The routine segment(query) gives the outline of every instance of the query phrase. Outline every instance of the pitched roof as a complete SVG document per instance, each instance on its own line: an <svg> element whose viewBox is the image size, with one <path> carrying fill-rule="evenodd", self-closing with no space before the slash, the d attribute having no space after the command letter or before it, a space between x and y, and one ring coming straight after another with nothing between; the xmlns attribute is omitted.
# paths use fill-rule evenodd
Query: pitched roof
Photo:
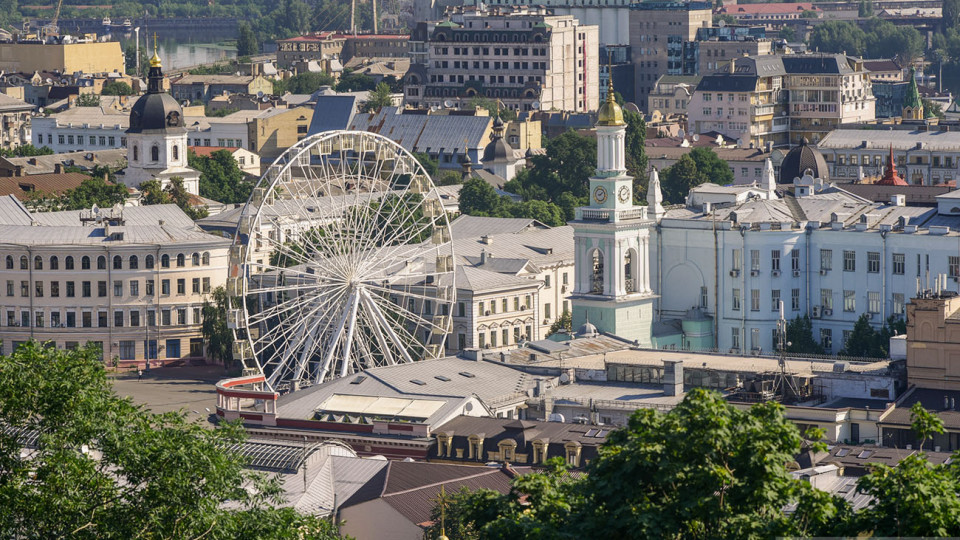
<svg viewBox="0 0 960 540"><path fill-rule="evenodd" d="M478 150L486 145L486 135L492 122L490 117L480 116L399 114L396 107L385 107L377 113L356 115L351 122L349 129L374 132L392 139L409 151L416 152L438 153L442 150L447 153L462 153L463 149Z"/></svg>
<svg viewBox="0 0 960 540"><path fill-rule="evenodd" d="M6 177L0 178L0 196L14 196L21 200L26 199L30 193L41 193L52 194L61 193L79 186L83 181L91 177L74 171L70 173L50 174L40 174L24 177Z"/></svg>
<svg viewBox="0 0 960 540"><path fill-rule="evenodd" d="M478 238L483 235L514 234L522 232L532 228L541 229L548 229L546 225L536 220L528 218L504 218L473 216L462 214L451 223L451 231L453 239L468 238Z"/></svg>
<svg viewBox="0 0 960 540"><path fill-rule="evenodd" d="M213 75L198 75L188 74L174 81L170 81L172 85L203 84L211 85L216 84L239 84L246 85L252 82L256 77L248 75L236 75L232 74L224 75L217 74Z"/></svg>
<svg viewBox="0 0 960 540"><path fill-rule="evenodd" d="M231 153L239 149L239 147L226 147L204 146L189 146L189 150L191 150L194 154L198 156L209 157L215 152L223 150Z"/></svg>
<svg viewBox="0 0 960 540"><path fill-rule="evenodd" d="M126 149L119 148L94 151L83 151L24 157L0 158L0 169L22 167L23 175L31 175L53 173L57 165L79 167L83 169L91 169L96 166L109 166L116 167L126 163Z"/></svg>

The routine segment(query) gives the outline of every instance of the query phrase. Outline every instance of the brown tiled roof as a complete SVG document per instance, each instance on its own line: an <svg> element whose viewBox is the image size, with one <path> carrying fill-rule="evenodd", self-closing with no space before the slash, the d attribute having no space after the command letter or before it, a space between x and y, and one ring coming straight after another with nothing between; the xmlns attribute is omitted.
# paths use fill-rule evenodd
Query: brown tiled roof
<svg viewBox="0 0 960 540"><path fill-rule="evenodd" d="M481 474L488 474L498 470L467 465L457 465L420 462L413 462L393 461L390 465L382 494L385 496L422 488L432 485L456 480L460 480Z"/></svg>
<svg viewBox="0 0 960 540"><path fill-rule="evenodd" d="M79 186L83 181L91 177L81 173L72 172L68 173L60 173L42 174L20 177L6 177L0 178L0 196L12 195L22 200L26 198L30 192L41 192L50 194L61 193Z"/></svg>
<svg viewBox="0 0 960 540"><path fill-rule="evenodd" d="M224 150L232 153L240 148L236 147L230 147L208 146L189 146L189 150L193 152L198 156L209 157L213 153L222 150Z"/></svg>

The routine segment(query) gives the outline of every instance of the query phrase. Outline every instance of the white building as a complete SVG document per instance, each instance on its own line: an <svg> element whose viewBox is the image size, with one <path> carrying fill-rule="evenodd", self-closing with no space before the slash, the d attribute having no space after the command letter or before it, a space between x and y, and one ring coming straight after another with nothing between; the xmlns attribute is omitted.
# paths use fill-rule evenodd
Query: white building
<svg viewBox="0 0 960 540"><path fill-rule="evenodd" d="M883 128L871 130L847 129L838 129L829 133L818 143L817 148L823 155L829 167L831 178L841 182L857 180L861 169L866 176L881 176L891 147L897 168L907 182L913 185L936 185L956 181L960 176L960 133L933 126L929 129L887 129Z"/></svg>
<svg viewBox="0 0 960 540"><path fill-rule="evenodd" d="M118 359L124 363L143 362L148 356L154 366L187 357L200 358L206 354L200 330L202 304L212 290L225 283L229 241L203 232L175 204L98 210L32 213L11 195L0 200L0 281L6 286L0 301L0 340L3 354L9 354L18 344L33 339L69 349L92 341L101 345L106 359Z"/></svg>
<svg viewBox="0 0 960 540"><path fill-rule="evenodd" d="M106 149L126 147L126 131L129 127L129 116L127 112L108 107L73 107L55 115L34 117L32 121L32 136L33 144L38 147L47 146L57 153L81 151L94 151Z"/></svg>

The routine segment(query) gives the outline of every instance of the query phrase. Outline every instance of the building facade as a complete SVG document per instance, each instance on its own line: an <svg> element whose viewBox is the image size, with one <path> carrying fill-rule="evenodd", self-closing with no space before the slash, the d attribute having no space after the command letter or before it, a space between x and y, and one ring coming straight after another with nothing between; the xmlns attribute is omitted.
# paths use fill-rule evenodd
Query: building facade
<svg viewBox="0 0 960 540"><path fill-rule="evenodd" d="M32 104L0 94L0 148L7 149L12 149L32 142L31 113L36 109Z"/></svg>
<svg viewBox="0 0 960 540"><path fill-rule="evenodd" d="M960 177L960 133L949 131L917 129L913 126L900 126L905 129L866 130L845 128L837 129L826 135L817 146L829 166L831 178L839 182L854 182L862 172L867 177L881 177L888 154L892 148L897 170L910 185L939 185L954 182Z"/></svg>
<svg viewBox="0 0 960 540"><path fill-rule="evenodd" d="M104 358L126 364L141 363L149 359L154 366L182 359L206 356L200 328L202 305L213 289L225 283L229 241L202 232L175 204L80 211L31 213L11 196L0 199L0 216L4 239L0 246L0 272L5 288L0 309L0 337L5 355L30 338L71 349L92 342L102 346Z"/></svg>
<svg viewBox="0 0 960 540"><path fill-rule="evenodd" d="M171 93L175 99L181 102L185 101L190 102L196 101L209 102L212 98L232 94L256 95L261 92L268 95L273 93L273 87L272 82L261 75L193 75L187 74L171 82Z"/></svg>
<svg viewBox="0 0 960 540"><path fill-rule="evenodd" d="M82 72L88 74L115 73L124 73L125 67L124 54L118 41L92 41L76 43L40 43L10 42L0 43L0 69L6 72L23 73L46 72L71 73Z"/></svg>
<svg viewBox="0 0 960 540"><path fill-rule="evenodd" d="M542 110L595 111L599 103L599 80L597 27L582 24L574 17L551 15L543 8L518 8L513 10L459 11L452 14L451 19L435 25L427 41L426 65L414 65L404 78L405 103L413 107L466 106L472 98L481 97L497 100L505 107L518 111Z"/></svg>

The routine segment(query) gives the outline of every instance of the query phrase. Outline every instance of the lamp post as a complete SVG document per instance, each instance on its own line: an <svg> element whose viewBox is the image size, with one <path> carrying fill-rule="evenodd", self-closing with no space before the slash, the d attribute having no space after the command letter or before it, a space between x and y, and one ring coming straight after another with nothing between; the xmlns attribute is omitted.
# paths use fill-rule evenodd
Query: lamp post
<svg viewBox="0 0 960 540"><path fill-rule="evenodd" d="M134 28L135 36L135 43L136 71L137 76L139 77L141 72L140 69L139 43L139 36L140 26Z"/></svg>

